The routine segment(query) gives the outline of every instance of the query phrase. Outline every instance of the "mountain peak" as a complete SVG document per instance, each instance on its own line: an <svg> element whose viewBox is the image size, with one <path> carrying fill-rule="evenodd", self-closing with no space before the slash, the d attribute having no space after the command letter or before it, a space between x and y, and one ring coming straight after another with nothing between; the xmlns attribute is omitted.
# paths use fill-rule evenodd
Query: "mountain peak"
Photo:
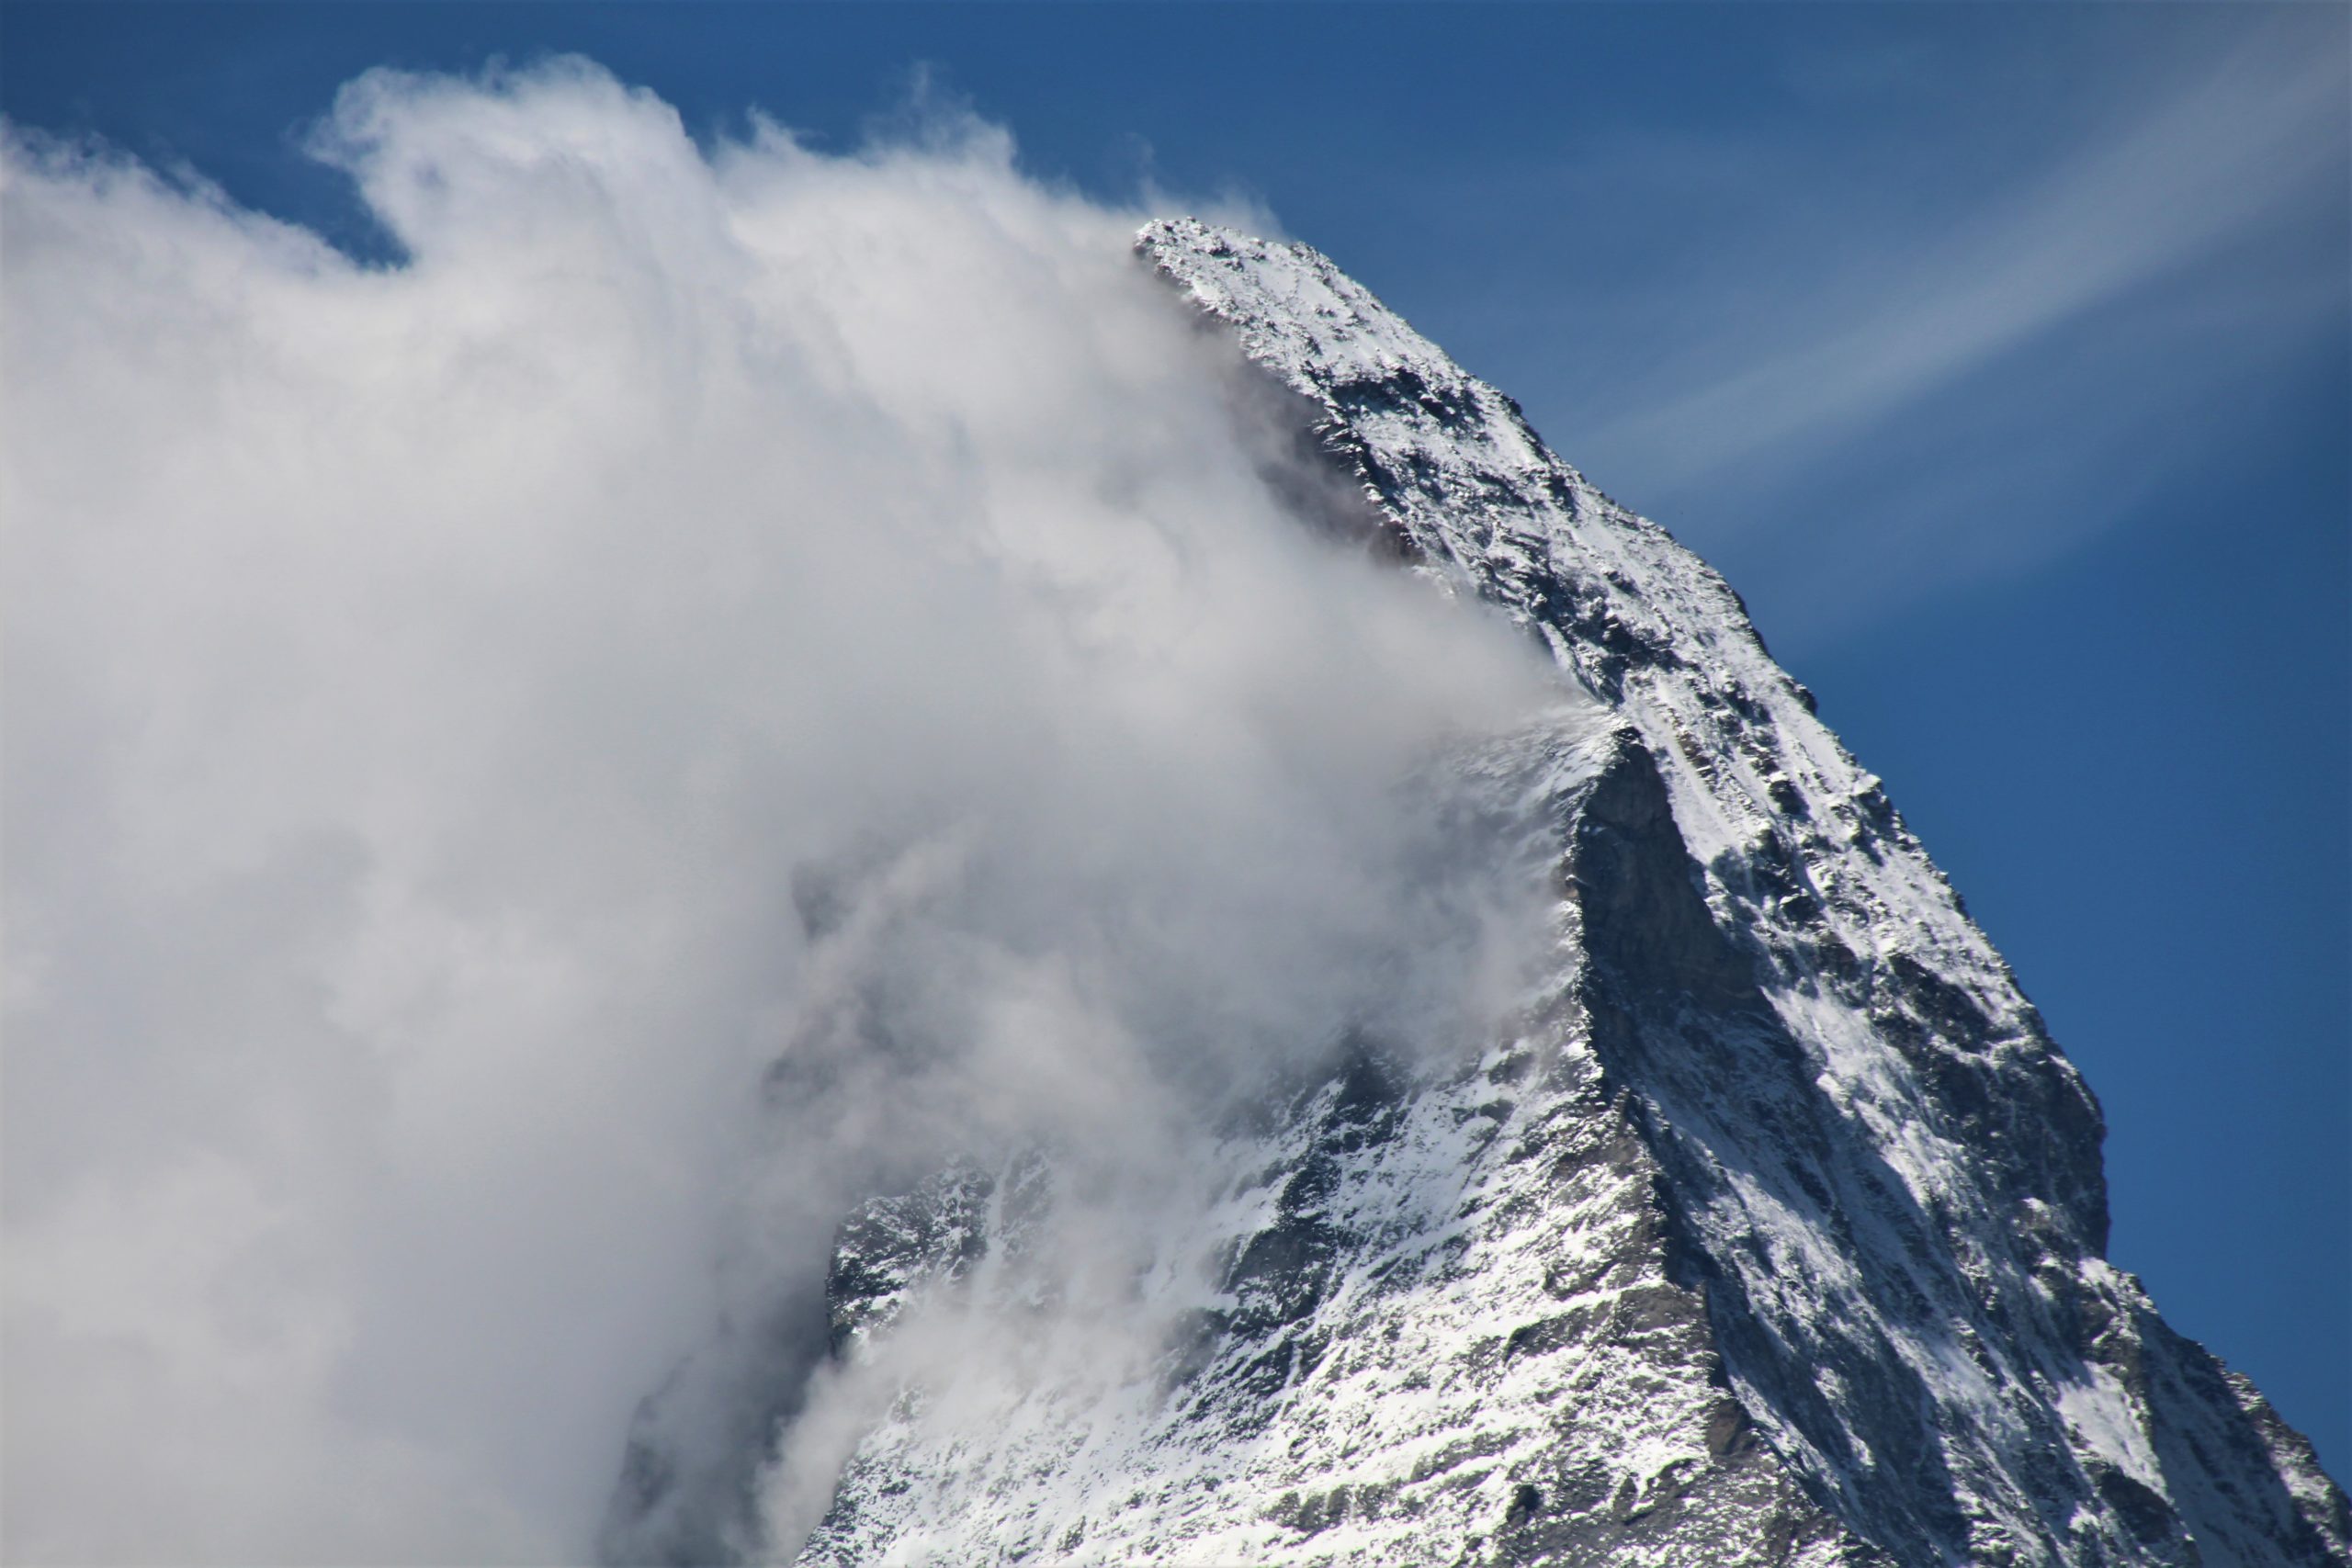
<svg viewBox="0 0 2352 1568"><path fill-rule="evenodd" d="M1189 1190L1135 1212L1133 1274L1094 1307L1123 1324L1119 1354L1095 1354L1057 1228L1103 1213L1046 1151L942 1175L845 1223L831 1273L835 1377L863 1391L798 1562L1273 1561L1302 1563L2312 1564L2352 1562L2346 1498L2247 1382L2165 1325L2135 1280L2109 1266L2098 1102L1891 802L1772 660L1722 577L1554 455L1508 397L1470 376L1317 252L1180 218L1145 226L1136 254L1291 399L1304 448L1363 499L1408 569L1521 627L1604 716L1495 740L1459 768L1478 809L1524 823L1556 887L1548 971L1481 1051L1453 1059L1353 1047L1251 1123L1200 1133ZM939 1351L973 1315L1032 1325L1033 1362L978 1370Z"/></svg>

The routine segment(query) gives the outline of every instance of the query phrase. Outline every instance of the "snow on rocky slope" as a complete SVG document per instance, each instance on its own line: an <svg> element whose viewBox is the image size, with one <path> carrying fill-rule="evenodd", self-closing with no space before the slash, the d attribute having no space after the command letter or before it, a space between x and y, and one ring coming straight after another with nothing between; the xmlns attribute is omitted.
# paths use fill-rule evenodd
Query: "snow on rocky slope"
<svg viewBox="0 0 2352 1568"><path fill-rule="evenodd" d="M1145 228L1138 254L1298 400L1313 446L1363 491L1362 527L1450 592L1487 602L1541 639L1611 716L1504 739L1464 761L1464 789L1555 869L1550 969L1484 1056L1436 1068L1358 1040L1258 1116L1202 1134L1195 1191L1159 1194L1116 1287L1092 1299L1057 1271L1059 1226L1101 1221L1092 1179L1039 1155L948 1172L843 1226L828 1292L839 1378L866 1390L800 1563L2245 1564L2352 1563L2346 1498L2247 1382L2165 1325L2135 1280L2103 1261L2107 1218L2097 1102L1880 787L1815 716L1809 694L1772 662L1729 586L1661 529L1614 504L1543 446L1509 399L1469 376L1314 251L1180 220ZM1042 1325L1032 1362L978 1376L952 1353L969 1314Z"/></svg>

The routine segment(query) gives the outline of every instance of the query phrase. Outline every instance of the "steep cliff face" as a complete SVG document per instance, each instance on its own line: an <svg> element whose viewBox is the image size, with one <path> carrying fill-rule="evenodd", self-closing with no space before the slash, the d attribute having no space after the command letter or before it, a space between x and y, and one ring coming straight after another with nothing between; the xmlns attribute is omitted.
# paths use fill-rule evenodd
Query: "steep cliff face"
<svg viewBox="0 0 2352 1568"><path fill-rule="evenodd" d="M839 1377L865 1389L836 1485L798 1556L805 1564L949 1562L2284 1564L2352 1562L2346 1496L2245 1382L2165 1325L2134 1280L2109 1266L2098 1104L1880 787L1815 716L1810 695L1772 662L1728 585L1659 528L1614 504L1542 445L1508 398L1469 377L1317 254L1183 220L1145 228L1137 254L1305 408L1311 446L1363 496L1361 526L1444 591L1488 604L1538 637L1604 712L1492 743L1461 760L1462 790L1551 871L1555 896L1544 976L1478 1059L1444 1060L1357 1037L1257 1113L1200 1134L1185 1190L1134 1210L1128 1270L1080 1313L1058 1227L1104 1223L1088 1178L1035 1151L996 1169L958 1168L842 1228L827 1302ZM1034 1358L981 1374L940 1352L968 1315L1038 1325Z"/></svg>
<svg viewBox="0 0 2352 1568"><path fill-rule="evenodd" d="M1202 310L1232 328L1252 358L1323 408L1328 446L1377 499L1426 570L1498 605L1534 631L1626 725L1626 758L1588 798L1567 852L1584 937L1579 1036L1660 1169L1660 1201L1741 1409L1808 1494L1856 1535L1905 1562L2342 1562L2348 1548L2345 1500L2245 1386L2159 1321L2136 1283L2103 1262L2107 1217L2096 1102L1881 789L1815 717L1809 695L1772 663L1728 586L1659 529L1614 505L1542 446L1510 400L1466 375L1316 254L1180 221L1148 228L1138 248Z"/></svg>
<svg viewBox="0 0 2352 1568"><path fill-rule="evenodd" d="M1364 1042L1345 1044L1328 1076L1198 1150L1203 1191L1155 1246L1127 1307L1161 1356L1146 1369L1023 1369L983 1440L947 1438L923 1388L910 1383L855 1451L802 1562L985 1562L1752 1563L1882 1562L1812 1500L1743 1412L1709 1325L1705 1285L1682 1259L1665 1180L1633 1102L1586 1042L1594 975L1578 955L1584 909L1596 898L1640 909L1647 938L1713 934L1692 883L1662 900L1625 879L1675 849L1657 773L1628 736L1607 734L1555 747L1539 736L1488 760L1492 777L1573 846L1565 863L1556 985L1486 1055L1432 1076ZM1047 1159L997 1174L958 1170L846 1226L834 1267L833 1324L845 1358L887 1352L901 1310L1019 1315L1056 1269ZM1685 979L1724 959L1719 944L1661 955Z"/></svg>

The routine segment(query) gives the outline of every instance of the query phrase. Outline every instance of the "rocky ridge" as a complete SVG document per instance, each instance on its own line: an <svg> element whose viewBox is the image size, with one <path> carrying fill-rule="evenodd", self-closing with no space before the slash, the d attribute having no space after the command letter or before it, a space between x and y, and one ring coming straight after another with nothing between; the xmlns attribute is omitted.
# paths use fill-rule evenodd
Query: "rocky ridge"
<svg viewBox="0 0 2352 1568"><path fill-rule="evenodd" d="M1485 602L1538 638L1607 714L1501 739L1462 760L1463 788L1553 871L1551 955L1542 982L1480 1057L1437 1066L1374 1041L1343 1038L1324 1072L1204 1139L1109 1302L1122 1332L1014 1370L981 1396L922 1345L955 1342L958 1318L1072 1323L1056 1228L1088 1212L1087 1179L1044 1152L946 1172L842 1227L826 1294L836 1367L869 1391L836 1488L796 1559L803 1564L1057 1562L1659 1564L2310 1564L2352 1562L2346 1498L2247 1382L2165 1325L2135 1280L2109 1265L2098 1104L1878 784L1817 720L1810 694L1773 663L1730 587L1658 527L1615 504L1543 446L1510 400L1472 378L1315 251L1181 220L1145 228L1137 255L1297 400L1308 446L1363 498L1356 526L1448 593Z"/></svg>

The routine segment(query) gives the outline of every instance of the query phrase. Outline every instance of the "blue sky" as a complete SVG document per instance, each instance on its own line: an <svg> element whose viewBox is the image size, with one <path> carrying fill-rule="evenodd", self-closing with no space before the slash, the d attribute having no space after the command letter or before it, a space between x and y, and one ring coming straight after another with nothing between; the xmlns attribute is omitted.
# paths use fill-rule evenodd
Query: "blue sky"
<svg viewBox="0 0 2352 1568"><path fill-rule="evenodd" d="M1249 203L1335 258L1471 368L1514 395L1562 455L1722 567L1773 645L1949 872L2107 1105L2117 1262L2143 1276L2171 1321L2252 1375L2340 1476L2352 1460L2352 256L2347 256L2347 13L2326 6L752 6L12 4L0 17L0 106L18 124L104 138L367 253L384 243L340 178L302 155L300 137L343 82L373 64L454 70L576 51L668 98L700 132L740 131L753 107L836 149L900 112L919 78L1011 130L1029 171L1106 197Z"/></svg>

